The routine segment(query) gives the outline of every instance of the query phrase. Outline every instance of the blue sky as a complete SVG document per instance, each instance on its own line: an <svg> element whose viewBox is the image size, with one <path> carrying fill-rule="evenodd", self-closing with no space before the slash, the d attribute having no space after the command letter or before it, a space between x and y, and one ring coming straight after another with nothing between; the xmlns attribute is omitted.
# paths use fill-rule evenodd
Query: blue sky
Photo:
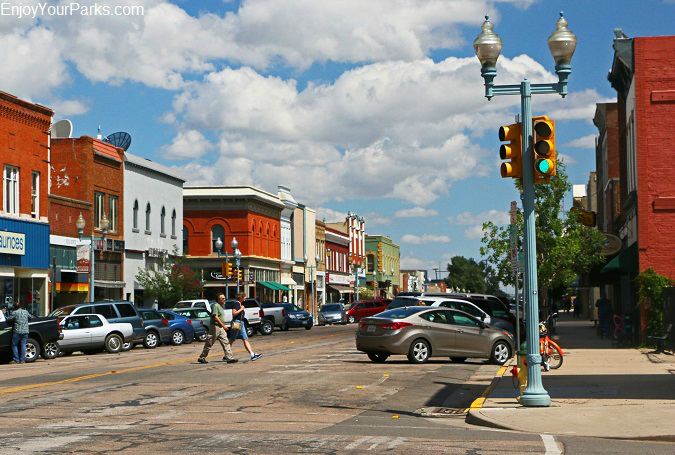
<svg viewBox="0 0 675 455"><path fill-rule="evenodd" d="M135 0L97 4L143 6L143 14L132 16L83 16L81 10L58 16L43 13L24 18L0 9L1 90L55 109L55 121L66 117L74 123L74 135L95 135L99 124L104 135L123 130L132 134L131 152L183 171L190 184L251 184L275 193L278 184L289 186L297 200L317 209L319 217L332 222L350 211L365 216L368 233L388 235L401 246L402 267L432 270L456 254L480 259L480 225L486 220L507 224L509 203L518 196L510 179L500 179L497 131L500 125L511 123L520 106L518 97L485 98L472 43L487 12L503 42L496 84L517 83L526 77L534 82L555 82L554 66L546 42L562 9L578 41L567 99L544 94L533 98L533 113L546 113L557 121L556 135L559 154L565 158L572 183L585 184L594 166L593 140L597 132L592 123L595 103L611 101L616 97L605 77L612 63L614 28L620 27L630 37L672 34L675 0L615 1L361 0L321 1L311 0L187 1ZM10 5L37 6L40 2L24 0ZM41 2L54 6L72 2Z"/></svg>

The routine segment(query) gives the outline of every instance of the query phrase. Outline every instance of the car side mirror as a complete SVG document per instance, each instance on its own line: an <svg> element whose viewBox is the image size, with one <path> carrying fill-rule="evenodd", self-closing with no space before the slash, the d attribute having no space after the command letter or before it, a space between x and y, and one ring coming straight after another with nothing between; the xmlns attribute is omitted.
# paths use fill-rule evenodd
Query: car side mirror
<svg viewBox="0 0 675 455"><path fill-rule="evenodd" d="M481 320L480 322L479 320L479 326L483 329L487 327L485 326L487 326L485 322Z"/></svg>

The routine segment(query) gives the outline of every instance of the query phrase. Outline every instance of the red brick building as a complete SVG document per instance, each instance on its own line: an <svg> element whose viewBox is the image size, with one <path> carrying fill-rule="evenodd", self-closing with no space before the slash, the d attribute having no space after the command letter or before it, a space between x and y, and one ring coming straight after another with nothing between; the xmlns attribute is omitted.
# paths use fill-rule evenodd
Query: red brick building
<svg viewBox="0 0 675 455"><path fill-rule="evenodd" d="M183 251L188 260L188 264L202 275L205 283L205 298L214 298L217 292L228 292L228 296L233 297L237 279L227 280L220 274L226 253L231 263L235 264L231 242L236 237L241 254L240 267L242 274L241 290L263 301L280 301L281 248L280 218L284 205L277 196L250 186L216 186L212 187L185 187L183 193ZM218 237L224 244L219 256L216 245Z"/></svg>
<svg viewBox="0 0 675 455"><path fill-rule="evenodd" d="M110 144L88 136L77 138L53 138L51 145L52 184L50 197L50 218L53 235L68 238L78 238L78 230L75 223L81 213L85 221L83 238L93 235L99 239L95 242L95 299L121 299L124 294L123 267L124 240L123 181L123 171L124 151ZM84 301L88 296L87 274L75 273L64 264L61 273L57 274L58 291L56 306ZM101 239L103 234L101 223L104 213L110 222L105 243ZM59 245L53 245L52 250L59 250Z"/></svg>
<svg viewBox="0 0 675 455"><path fill-rule="evenodd" d="M603 208L602 230L620 237L623 249L602 269L603 289L610 296L616 313L631 314L637 303L637 290L633 281L637 274L652 266L658 274L675 278L675 238L671 235L675 221L675 180L672 176L675 146L670 138L675 114L675 36L628 38L619 30L614 41L614 60L608 79L617 92L616 115L616 128L613 124L612 110L607 110L606 121L596 122L605 145L599 143L598 154L605 154L597 159L602 163L598 206ZM640 318L644 329L644 315L632 315Z"/></svg>
<svg viewBox="0 0 675 455"><path fill-rule="evenodd" d="M0 307L10 307L14 301L19 300L34 314L43 315L49 310L48 303L49 233L47 197L49 190L49 133L53 111L45 107L22 100L0 91L0 160L3 180L0 189L2 200L0 207Z"/></svg>

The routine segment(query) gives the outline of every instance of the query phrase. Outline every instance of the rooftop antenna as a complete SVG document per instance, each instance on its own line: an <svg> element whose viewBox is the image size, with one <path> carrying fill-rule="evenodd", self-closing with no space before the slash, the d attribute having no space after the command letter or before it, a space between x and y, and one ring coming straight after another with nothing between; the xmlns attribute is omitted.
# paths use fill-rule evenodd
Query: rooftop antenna
<svg viewBox="0 0 675 455"><path fill-rule="evenodd" d="M125 151L127 151L131 143L131 137L129 133L123 132L117 132L110 135L104 139L104 142L110 143L116 147L121 148Z"/></svg>
<svg viewBox="0 0 675 455"><path fill-rule="evenodd" d="M102 138L101 131L101 127L99 124L98 126L97 139L101 140Z"/></svg>
<svg viewBox="0 0 675 455"><path fill-rule="evenodd" d="M67 119L62 119L52 125L51 134L53 138L70 138L72 134L73 127L71 121Z"/></svg>

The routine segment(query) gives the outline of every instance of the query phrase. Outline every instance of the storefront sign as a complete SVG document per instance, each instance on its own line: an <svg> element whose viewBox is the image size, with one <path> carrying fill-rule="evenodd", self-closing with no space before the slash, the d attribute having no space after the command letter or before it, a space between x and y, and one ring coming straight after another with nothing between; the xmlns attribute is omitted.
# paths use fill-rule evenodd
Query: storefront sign
<svg viewBox="0 0 675 455"><path fill-rule="evenodd" d="M84 245L78 245L76 250L77 258L77 272L84 273L89 273L90 267L90 244Z"/></svg>
<svg viewBox="0 0 675 455"><path fill-rule="evenodd" d="M214 270L210 272L210 275L211 279L216 280L226 280L226 278L222 275L222 271L220 270Z"/></svg>
<svg viewBox="0 0 675 455"><path fill-rule="evenodd" d="M4 231L0 231L0 253L10 254L17 255L25 255L25 235L20 233L16 233Z"/></svg>
<svg viewBox="0 0 675 455"><path fill-rule="evenodd" d="M327 282L333 284L340 284L349 286L353 286L354 280L354 275L340 275L332 273L327 273Z"/></svg>

